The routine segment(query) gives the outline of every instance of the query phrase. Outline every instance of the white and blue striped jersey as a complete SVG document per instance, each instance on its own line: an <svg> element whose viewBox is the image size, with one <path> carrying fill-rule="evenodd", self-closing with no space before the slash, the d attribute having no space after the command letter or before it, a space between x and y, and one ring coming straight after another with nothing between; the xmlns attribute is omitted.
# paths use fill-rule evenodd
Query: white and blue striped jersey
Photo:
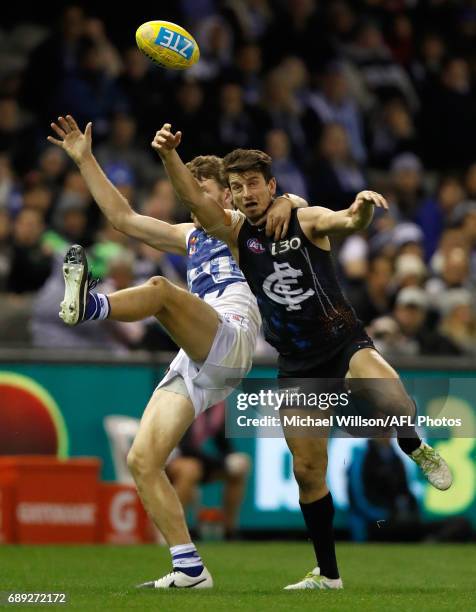
<svg viewBox="0 0 476 612"><path fill-rule="evenodd" d="M256 299L252 293L228 246L222 241L209 235L202 229L192 229L187 236L187 280L189 291L207 302L228 320L234 321L247 327L251 324L258 332L261 321Z"/></svg>

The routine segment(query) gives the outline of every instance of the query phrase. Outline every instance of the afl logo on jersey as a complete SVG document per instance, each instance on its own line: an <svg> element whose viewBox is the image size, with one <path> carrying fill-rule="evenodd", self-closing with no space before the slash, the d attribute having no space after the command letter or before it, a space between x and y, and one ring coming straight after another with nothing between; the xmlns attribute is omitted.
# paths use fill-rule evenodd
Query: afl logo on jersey
<svg viewBox="0 0 476 612"><path fill-rule="evenodd" d="M192 236L189 241L189 255L194 255L197 251L197 245L198 239L196 236Z"/></svg>
<svg viewBox="0 0 476 612"><path fill-rule="evenodd" d="M265 248L264 247L258 239L254 238L250 238L247 242L247 246L249 250L256 254L261 254L265 252Z"/></svg>

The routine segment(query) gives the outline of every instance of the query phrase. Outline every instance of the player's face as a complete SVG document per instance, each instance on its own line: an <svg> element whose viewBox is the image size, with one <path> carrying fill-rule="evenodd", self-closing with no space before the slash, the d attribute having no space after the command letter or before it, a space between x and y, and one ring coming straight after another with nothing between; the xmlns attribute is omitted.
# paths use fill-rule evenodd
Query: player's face
<svg viewBox="0 0 476 612"><path fill-rule="evenodd" d="M242 212L249 218L251 222L256 222L264 215L270 204L276 192L276 182L274 178L267 182L264 177L260 172L252 171L241 173L231 173L229 176L229 183L234 206Z"/></svg>
<svg viewBox="0 0 476 612"><path fill-rule="evenodd" d="M224 208L231 208L231 198L229 189L225 189L213 179L202 179L198 181L204 192ZM195 215L191 214L191 219L195 226L199 229L202 227Z"/></svg>

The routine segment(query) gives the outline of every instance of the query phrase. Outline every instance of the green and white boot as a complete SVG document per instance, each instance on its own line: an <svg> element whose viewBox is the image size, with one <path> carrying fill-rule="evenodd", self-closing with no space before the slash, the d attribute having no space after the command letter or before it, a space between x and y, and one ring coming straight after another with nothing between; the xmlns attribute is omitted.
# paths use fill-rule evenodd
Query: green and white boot
<svg viewBox="0 0 476 612"><path fill-rule="evenodd" d="M440 490L446 490L451 486L453 479L449 466L439 453L439 452L424 442L423 441L419 448L412 452L409 456L419 467L427 480L431 484L436 488Z"/></svg>
<svg viewBox="0 0 476 612"><path fill-rule="evenodd" d="M332 579L320 575L320 569L317 567L310 572L300 581L294 584L291 584L285 587L284 590L292 590L315 589L327 590L332 589L343 589L342 578Z"/></svg>

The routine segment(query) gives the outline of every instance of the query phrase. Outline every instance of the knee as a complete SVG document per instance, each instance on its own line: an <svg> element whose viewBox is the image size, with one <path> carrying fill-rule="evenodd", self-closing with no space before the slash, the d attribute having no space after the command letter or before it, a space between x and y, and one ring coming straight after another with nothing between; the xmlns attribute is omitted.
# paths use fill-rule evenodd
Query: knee
<svg viewBox="0 0 476 612"><path fill-rule="evenodd" d="M127 457L127 464L130 472L136 482L145 480L151 476L156 476L160 470L164 468L163 462L155 460L150 454L145 452L140 448L138 448L133 445L129 451Z"/></svg>
<svg viewBox="0 0 476 612"><path fill-rule="evenodd" d="M165 277L159 276L154 276L149 279L146 283L146 285L152 286L158 290L162 290L168 286L169 282Z"/></svg>
<svg viewBox="0 0 476 612"><path fill-rule="evenodd" d="M310 493L319 491L326 487L327 455L311 458L301 457L295 457L293 461L293 469L295 477L301 491L308 492Z"/></svg>

